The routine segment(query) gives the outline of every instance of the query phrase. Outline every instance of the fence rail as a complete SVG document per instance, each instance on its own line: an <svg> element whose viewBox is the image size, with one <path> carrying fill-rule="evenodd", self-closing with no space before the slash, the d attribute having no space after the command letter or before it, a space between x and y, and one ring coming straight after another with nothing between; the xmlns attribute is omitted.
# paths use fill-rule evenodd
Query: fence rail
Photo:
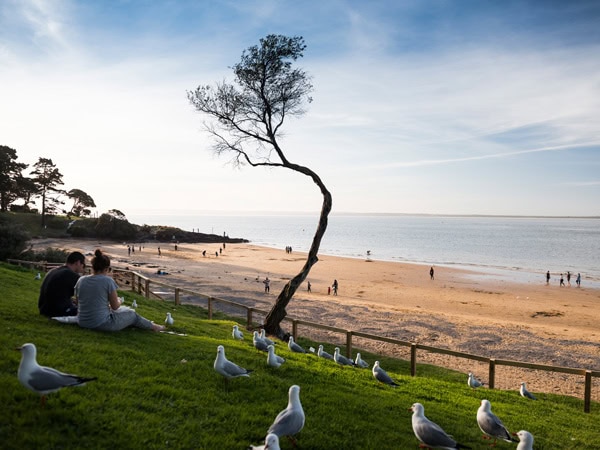
<svg viewBox="0 0 600 450"><path fill-rule="evenodd" d="M417 368L417 355L419 350L432 353L440 354L487 363L489 370L488 387L493 389L495 385L496 371L496 366L506 366L575 375L584 376L584 412L591 412L592 378L600 378L600 371L523 362L491 358L390 338L362 332L344 329L303 320L287 317L283 320L292 323L292 337L297 338L299 325L341 334L345 337L346 345L346 357L352 357L353 337L382 342L410 349L410 370L411 376L416 376ZM236 302L206 295L189 289L181 288L162 282L151 279L133 271L118 269L114 270L114 279L121 288L127 287L131 290L148 298L154 297L164 300L160 295L154 293L151 288L151 284L173 291L175 305L181 304L181 293L204 299L207 303L208 319L212 319L215 304L222 304L245 311L247 328L253 327L255 314L266 316L268 312ZM11 263L46 271L58 265L54 264L15 260L7 260Z"/></svg>

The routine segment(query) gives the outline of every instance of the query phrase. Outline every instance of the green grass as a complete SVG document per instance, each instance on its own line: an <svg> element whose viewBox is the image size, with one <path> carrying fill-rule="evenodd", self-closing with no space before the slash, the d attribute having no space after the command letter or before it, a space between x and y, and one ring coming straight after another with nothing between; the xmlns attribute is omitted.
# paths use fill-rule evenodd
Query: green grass
<svg viewBox="0 0 600 450"><path fill-rule="evenodd" d="M207 320L206 311L195 307L149 300L126 291L120 293L129 305L135 297L142 315L157 322L163 322L167 311L171 311L175 320L174 330L187 336L160 334L134 329L113 333L97 332L55 322L38 315L37 296L40 281L34 280L34 272L0 264L0 294L2 308L0 334L0 382L4 388L0 391L0 443L1 448L240 449L262 441L276 414L287 405L287 390L294 383L301 387L300 397L306 416L306 425L298 437L299 449L417 449L418 443L412 432L410 406L417 401L425 405L425 414L461 442L475 449L489 448L489 442L482 440L475 418L481 399L486 398L511 431L525 429L535 435L535 449L600 449L600 405L593 402L591 415L583 413L583 400L541 393L537 402L523 400L517 392L482 389L474 391L467 387L465 374L428 366L419 366L419 377L411 378L405 361L381 358L381 365L402 385L396 389L376 383L370 371L339 366L311 355L291 354L284 345L278 345L277 352L288 360L280 369L271 369L266 364L266 354L254 350L249 333L243 343L231 339L232 320ZM39 397L19 384L16 376L21 354L13 349L26 342L37 344L38 363L83 376L97 376L98 380L81 387L66 389L50 395L46 407L41 407ZM218 344L224 344L227 358L255 371L250 378L232 380L228 385L212 370ZM364 359L372 363L377 356L362 351ZM291 443L282 438L282 449L292 449ZM317 347L314 342L299 339L301 345ZM500 442L496 448L515 448L511 444Z"/></svg>

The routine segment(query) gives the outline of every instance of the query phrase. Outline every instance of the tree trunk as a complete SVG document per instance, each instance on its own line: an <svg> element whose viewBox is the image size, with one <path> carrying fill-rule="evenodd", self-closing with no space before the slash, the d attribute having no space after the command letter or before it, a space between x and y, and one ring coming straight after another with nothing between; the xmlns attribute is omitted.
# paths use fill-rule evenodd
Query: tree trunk
<svg viewBox="0 0 600 450"><path fill-rule="evenodd" d="M280 325L287 314L286 308L295 293L307 277L313 265L318 262L318 252L321 241L325 233L328 222L328 216L332 207L332 198L330 194L318 177L313 177L314 181L319 187L323 195L323 203L320 215L319 223L308 254L306 262L301 271L286 284L278 296L275 303L265 319L264 326L265 331L270 334L285 340L286 334Z"/></svg>

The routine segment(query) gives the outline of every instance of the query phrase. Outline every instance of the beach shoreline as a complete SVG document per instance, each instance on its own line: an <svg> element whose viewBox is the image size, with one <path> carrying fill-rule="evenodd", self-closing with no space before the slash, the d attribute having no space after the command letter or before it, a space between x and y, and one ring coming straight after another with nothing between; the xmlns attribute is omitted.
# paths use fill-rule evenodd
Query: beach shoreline
<svg viewBox="0 0 600 450"><path fill-rule="evenodd" d="M479 272L460 268L436 267L433 281L429 274L430 267L424 265L322 255L309 274L313 292L308 292L305 281L286 309L290 317L427 345L489 357L558 366L600 370L600 290L594 288L570 286L560 287L556 284L510 282L489 277L472 278ZM173 244L155 243L136 244L135 252L128 252L127 244L101 241L68 239L33 241L34 249L39 250L49 246L80 251L90 256L96 248L101 248L111 256L115 267L130 269L160 281L212 296L239 302L268 312L286 282L300 271L305 262L306 254L247 244L194 244L180 243L176 251ZM582 397L583 377L504 368L495 386L502 389L518 388L518 380L525 377L530 388ZM487 365L423 352L420 361L486 376ZM388 353L404 358L403 352L388 345L371 345L370 351ZM328 293L335 278L339 284L338 296ZM268 276L271 281L270 293L265 294L263 280ZM316 333L314 340L330 338ZM600 392L594 392L594 399L600 399ZM169 275L157 275L159 269Z"/></svg>

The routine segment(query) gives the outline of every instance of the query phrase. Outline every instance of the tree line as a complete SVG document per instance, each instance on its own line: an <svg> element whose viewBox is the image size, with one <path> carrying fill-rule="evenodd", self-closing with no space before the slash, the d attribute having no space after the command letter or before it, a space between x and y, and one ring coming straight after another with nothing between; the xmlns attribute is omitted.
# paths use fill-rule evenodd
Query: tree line
<svg viewBox="0 0 600 450"><path fill-rule="evenodd" d="M18 161L17 150L4 145L0 145L0 212L14 211L25 212L38 212L33 206L38 198L41 202L41 213L42 227L46 226L46 216L60 213L66 214L69 219L71 216L84 217L91 215L91 209L96 207L93 198L83 190L75 188L69 190L63 189L63 175L50 158L39 157L37 161L31 166L31 170L27 175L23 174L30 165ZM70 209L64 208L68 201L72 201Z"/></svg>

